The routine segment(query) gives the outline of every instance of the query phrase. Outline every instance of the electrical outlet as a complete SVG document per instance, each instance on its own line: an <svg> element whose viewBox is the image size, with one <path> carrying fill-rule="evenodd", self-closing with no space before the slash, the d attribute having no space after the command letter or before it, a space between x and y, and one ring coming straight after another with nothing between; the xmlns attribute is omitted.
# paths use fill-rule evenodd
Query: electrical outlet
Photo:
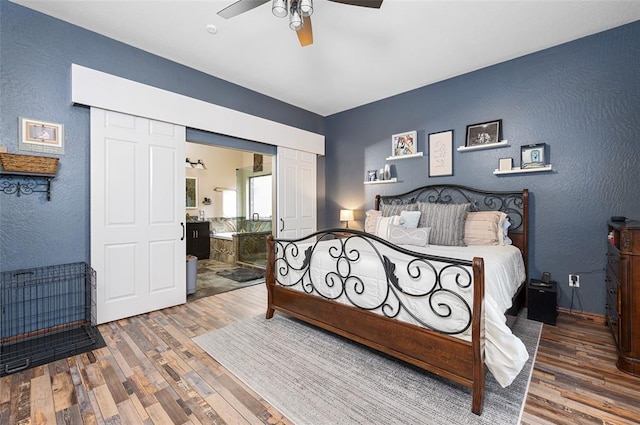
<svg viewBox="0 0 640 425"><path fill-rule="evenodd" d="M569 286L572 287L580 287L579 276L580 275L576 275L570 274L569 277Z"/></svg>

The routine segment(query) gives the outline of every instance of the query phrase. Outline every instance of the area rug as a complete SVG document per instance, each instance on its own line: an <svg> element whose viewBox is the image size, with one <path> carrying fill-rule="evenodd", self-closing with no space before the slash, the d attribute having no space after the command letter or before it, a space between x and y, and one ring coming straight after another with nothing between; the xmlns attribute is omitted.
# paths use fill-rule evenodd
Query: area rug
<svg viewBox="0 0 640 425"><path fill-rule="evenodd" d="M537 322L526 320L526 310L516 319L513 330L525 343L530 357L522 371L509 387L503 389L491 375L487 374L483 415L477 416L471 412L471 390L348 340L278 313L269 321L260 316L245 320L192 339L216 360L297 425L356 424L518 424L523 408L542 325Z"/></svg>
<svg viewBox="0 0 640 425"><path fill-rule="evenodd" d="M263 278L265 274L264 271L260 271L253 269L241 267L237 268L217 271L217 274L237 282L245 282L258 279Z"/></svg>

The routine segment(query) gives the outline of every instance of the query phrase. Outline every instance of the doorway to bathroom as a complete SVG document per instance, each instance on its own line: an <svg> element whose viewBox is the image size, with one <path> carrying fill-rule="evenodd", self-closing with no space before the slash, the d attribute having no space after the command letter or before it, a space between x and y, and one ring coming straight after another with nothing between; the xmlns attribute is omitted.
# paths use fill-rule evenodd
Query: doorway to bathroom
<svg viewBox="0 0 640 425"><path fill-rule="evenodd" d="M195 292L187 296L187 301L263 282L266 265L266 239L272 232L273 223L274 197L274 155L206 144L186 142L186 178L189 185L185 210L187 217L187 254L189 254L190 238L196 237L200 239L200 256L198 254ZM192 234L188 229L200 225L200 231Z"/></svg>

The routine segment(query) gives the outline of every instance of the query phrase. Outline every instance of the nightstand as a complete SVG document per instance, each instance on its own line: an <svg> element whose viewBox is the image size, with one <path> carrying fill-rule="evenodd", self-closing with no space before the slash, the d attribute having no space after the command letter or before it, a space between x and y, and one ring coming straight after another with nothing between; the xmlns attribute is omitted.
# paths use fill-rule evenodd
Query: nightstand
<svg viewBox="0 0 640 425"><path fill-rule="evenodd" d="M527 287L527 297L528 319L538 321L552 325L556 325L557 311L557 282L551 280L548 284L536 279L531 279Z"/></svg>

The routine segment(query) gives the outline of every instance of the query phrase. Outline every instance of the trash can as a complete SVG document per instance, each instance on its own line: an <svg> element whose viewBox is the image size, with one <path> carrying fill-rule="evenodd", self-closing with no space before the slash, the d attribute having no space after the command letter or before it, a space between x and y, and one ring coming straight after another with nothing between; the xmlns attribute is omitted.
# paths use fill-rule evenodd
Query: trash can
<svg viewBox="0 0 640 425"><path fill-rule="evenodd" d="M196 292L197 267L197 263L198 257L191 255L186 255L186 268L187 296Z"/></svg>

